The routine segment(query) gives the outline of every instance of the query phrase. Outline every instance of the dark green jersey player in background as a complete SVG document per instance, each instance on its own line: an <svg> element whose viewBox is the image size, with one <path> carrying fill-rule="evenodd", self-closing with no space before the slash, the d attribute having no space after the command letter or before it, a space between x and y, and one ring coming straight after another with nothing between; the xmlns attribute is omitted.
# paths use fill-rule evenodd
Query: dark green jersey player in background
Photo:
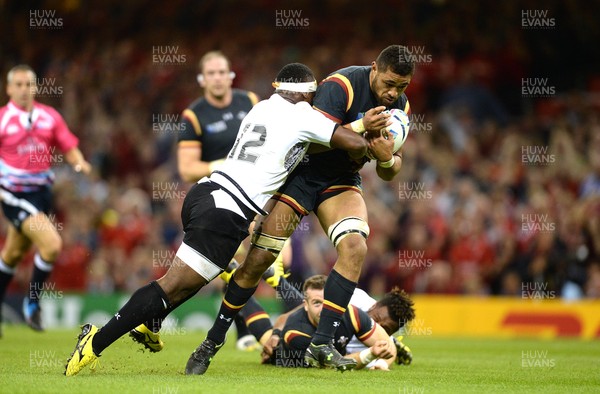
<svg viewBox="0 0 600 394"><path fill-rule="evenodd" d="M236 138L241 121L251 109L259 100L255 93L248 91L231 88L235 73L231 70L229 61L220 51L212 51L205 54L200 61L200 72L198 76L198 82L204 90L204 94L183 111L183 130L178 137L177 157L179 174L185 182L195 182L204 177L209 175L228 154Z"/></svg>
<svg viewBox="0 0 600 394"><path fill-rule="evenodd" d="M244 262L236 271L230 283L216 320L200 349L213 349L204 353L198 351L192 355L198 365L198 375L205 372L219 347L223 343L232 318L247 301L260 280L262 274L272 263L303 217L313 210L318 217L321 225L336 249L338 258L325 284L323 308L317 329L305 356L310 365L337 369L342 371L356 367L357 361L342 357L333 344L334 336L357 284L367 251L368 226L366 205L361 192L361 179L358 171L368 159L353 160L346 154L335 150L313 154L309 149L308 160L293 171L266 208L270 214L255 226L251 247ZM388 125L389 115L381 112L394 107L410 112L408 100L404 93L412 78L415 64L406 46L392 45L384 49L370 66L356 66L340 69L322 81L317 90L313 106L331 119L342 124L350 124L356 132L365 131L371 155L377 160L376 172L381 179L390 181L399 173L402 163L401 152L393 152L393 140L383 128Z"/></svg>

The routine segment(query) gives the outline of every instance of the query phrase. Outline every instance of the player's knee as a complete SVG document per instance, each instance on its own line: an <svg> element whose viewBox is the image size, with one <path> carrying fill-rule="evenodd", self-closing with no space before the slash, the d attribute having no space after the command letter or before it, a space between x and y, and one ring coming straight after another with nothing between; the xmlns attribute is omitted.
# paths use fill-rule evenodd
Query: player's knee
<svg viewBox="0 0 600 394"><path fill-rule="evenodd" d="M346 237L345 237L338 243L337 248L338 254L340 258L347 259L360 262L364 261L367 254L367 247L366 238L356 233L353 233Z"/></svg>
<svg viewBox="0 0 600 394"><path fill-rule="evenodd" d="M256 258L250 260L246 259L243 265L239 267L235 275L236 282L251 283L258 283L260 280L262 275L274 261L275 257L269 252L262 251L256 254Z"/></svg>
<svg viewBox="0 0 600 394"><path fill-rule="evenodd" d="M55 261L58 257L61 251L63 246L63 242L61 237L57 235L57 236L53 237L44 244L39 246L39 251L40 255L44 261L51 262Z"/></svg>

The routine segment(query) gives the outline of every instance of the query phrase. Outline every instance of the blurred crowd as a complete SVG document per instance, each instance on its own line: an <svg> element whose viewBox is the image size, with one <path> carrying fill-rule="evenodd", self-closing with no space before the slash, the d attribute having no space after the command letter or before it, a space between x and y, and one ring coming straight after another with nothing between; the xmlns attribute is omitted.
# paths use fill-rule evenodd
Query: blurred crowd
<svg viewBox="0 0 600 394"><path fill-rule="evenodd" d="M199 57L208 50L219 49L232 59L236 87L252 90L265 99L273 92L270 83L282 65L295 60L308 64L319 78L343 66L368 64L390 43L404 44L420 55L408 95L411 105L412 132L403 149L403 168L398 178L389 183L378 179L371 162L361 171L371 230L368 256L359 285L377 296L398 285L412 293L444 293L533 297L531 289L543 290L542 297L600 297L600 74L595 67L600 61L594 35L599 4L583 2L510 2L380 1L377 8L345 0L285 4L270 0L203 2L175 0L155 6L143 0L90 2L74 0L39 1L39 9L53 9L63 22L60 29L31 29L29 6L17 1L0 0L2 83L9 68L22 62L32 65L40 77L62 88L60 95L42 95L38 101L56 106L80 141L80 147L96 169L90 179L57 162L53 220L64 239L64 249L52 278L60 289L91 292L132 291L164 273L181 240L180 207L189 186L176 176L175 150L178 116L201 93L195 79ZM292 274L295 280L330 270L337 255L313 215L306 217L293 238ZM523 10L546 10L545 18L555 20L551 28L524 28ZM283 28L277 22L282 10L294 10L302 26ZM28 284L30 265L22 264L11 289L19 292ZM544 80L540 94L524 94L523 85ZM152 56L167 52L178 55L170 58Z"/></svg>

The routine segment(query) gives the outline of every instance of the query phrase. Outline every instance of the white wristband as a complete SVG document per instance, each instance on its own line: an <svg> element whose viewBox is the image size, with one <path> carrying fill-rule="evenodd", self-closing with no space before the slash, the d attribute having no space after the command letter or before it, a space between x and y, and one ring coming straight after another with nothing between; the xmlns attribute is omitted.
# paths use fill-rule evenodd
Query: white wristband
<svg viewBox="0 0 600 394"><path fill-rule="evenodd" d="M390 160L383 162L378 161L377 164L379 166L383 168L388 168L392 167L395 163L395 157L393 154L392 157Z"/></svg>
<svg viewBox="0 0 600 394"><path fill-rule="evenodd" d="M369 348L360 352L359 356L360 360L363 365L367 365L368 364L376 358L371 352L370 348Z"/></svg>

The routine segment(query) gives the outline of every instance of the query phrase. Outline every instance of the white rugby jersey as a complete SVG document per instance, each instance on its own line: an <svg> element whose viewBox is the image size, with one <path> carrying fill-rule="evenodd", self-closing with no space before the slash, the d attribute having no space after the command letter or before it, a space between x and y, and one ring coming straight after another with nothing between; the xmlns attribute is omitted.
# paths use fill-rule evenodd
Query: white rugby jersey
<svg viewBox="0 0 600 394"><path fill-rule="evenodd" d="M310 142L318 143L329 147L331 139L337 124L314 109L306 102L293 104L283 98L278 94L273 94L270 98L256 104L242 121L236 140L225 161L218 169L210 175L210 180L219 184L234 194L252 210L264 215L263 207L284 182L288 175L303 158Z"/></svg>

